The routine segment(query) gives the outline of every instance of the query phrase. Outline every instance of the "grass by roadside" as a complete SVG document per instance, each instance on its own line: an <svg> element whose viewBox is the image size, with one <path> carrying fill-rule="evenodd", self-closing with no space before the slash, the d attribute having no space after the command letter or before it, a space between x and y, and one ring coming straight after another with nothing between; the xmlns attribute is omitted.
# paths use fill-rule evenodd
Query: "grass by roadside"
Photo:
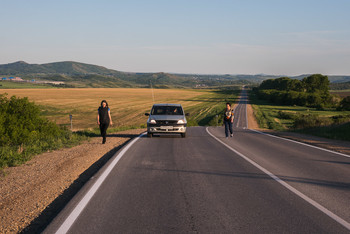
<svg viewBox="0 0 350 234"><path fill-rule="evenodd" d="M10 145L0 146L0 170L5 167L10 167L19 165L31 159L35 155L45 152L56 150L62 148L69 148L75 146L79 144L88 138L82 134L72 133L68 131L63 133L63 130L61 135L56 137L47 137L44 139L39 138L29 144L14 145Z"/></svg>
<svg viewBox="0 0 350 234"><path fill-rule="evenodd" d="M261 128L271 129L277 131L293 131L306 134L324 137L332 139L346 140L350 140L350 133L349 129L350 123L350 111L337 111L333 109L319 110L312 108L296 106L284 106L273 104L264 100L260 100L252 93L250 93L250 99L258 123Z"/></svg>
<svg viewBox="0 0 350 234"><path fill-rule="evenodd" d="M341 140L350 141L350 122L344 124L332 126L327 126L316 128L303 129L295 130L295 132L322 137L328 138L330 139Z"/></svg>

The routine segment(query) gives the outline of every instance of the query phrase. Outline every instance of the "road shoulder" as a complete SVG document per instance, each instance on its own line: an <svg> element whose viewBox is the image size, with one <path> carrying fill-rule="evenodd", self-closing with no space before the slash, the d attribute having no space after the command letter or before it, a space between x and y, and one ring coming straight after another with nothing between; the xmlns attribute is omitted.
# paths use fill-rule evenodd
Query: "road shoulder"
<svg viewBox="0 0 350 234"><path fill-rule="evenodd" d="M45 153L38 155L31 160L21 166L8 168L4 170L6 176L0 177L0 233L17 233L21 231L29 225L31 225L31 231L40 230L43 221L48 222L48 218L38 220L38 218L43 211L46 211L47 217L49 213L54 213L63 206L82 186L94 174L125 144L131 139L136 137L145 130L139 129L120 132L113 134L109 134L106 144L102 145L100 137L94 137L89 141L74 147Z"/></svg>

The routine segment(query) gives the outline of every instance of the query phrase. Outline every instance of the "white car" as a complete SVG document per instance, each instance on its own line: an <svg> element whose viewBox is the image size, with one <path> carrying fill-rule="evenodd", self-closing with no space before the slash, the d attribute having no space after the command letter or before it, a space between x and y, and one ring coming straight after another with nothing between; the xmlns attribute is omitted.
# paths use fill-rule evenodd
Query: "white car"
<svg viewBox="0 0 350 234"><path fill-rule="evenodd" d="M182 106L179 104L154 104L152 108L150 113L145 113L145 115L149 117L147 121L147 137L151 137L155 134L163 134L176 133L181 134L182 137L186 137L186 133L187 121L185 116L188 116L188 114L185 115Z"/></svg>

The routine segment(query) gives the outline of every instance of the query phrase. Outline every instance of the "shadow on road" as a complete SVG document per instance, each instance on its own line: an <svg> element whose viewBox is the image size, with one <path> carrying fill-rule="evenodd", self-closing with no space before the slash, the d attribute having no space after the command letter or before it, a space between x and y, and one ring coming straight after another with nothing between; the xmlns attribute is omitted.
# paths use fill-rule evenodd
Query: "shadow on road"
<svg viewBox="0 0 350 234"><path fill-rule="evenodd" d="M129 138L133 138L139 136L139 134L126 134L110 133L112 134L107 134L107 137L112 137ZM92 137L101 137L100 133L91 132L83 131L78 131L75 133L81 136Z"/></svg>
<svg viewBox="0 0 350 234"><path fill-rule="evenodd" d="M344 162L336 161L322 160L312 160L315 161L327 163L341 164L346 165L350 165L350 162Z"/></svg>
<svg viewBox="0 0 350 234"><path fill-rule="evenodd" d="M232 172L212 172L202 171L186 170L166 169L162 169L146 167L141 167L135 169L156 171L171 172L191 174L200 174L214 176L222 176L236 178L254 179L271 180L275 180L266 174L260 173L254 173ZM313 179L310 178L294 177L280 175L276 175L277 177L286 182L298 183L315 185L328 187L336 189L345 190L350 190L350 183L339 182L323 180Z"/></svg>

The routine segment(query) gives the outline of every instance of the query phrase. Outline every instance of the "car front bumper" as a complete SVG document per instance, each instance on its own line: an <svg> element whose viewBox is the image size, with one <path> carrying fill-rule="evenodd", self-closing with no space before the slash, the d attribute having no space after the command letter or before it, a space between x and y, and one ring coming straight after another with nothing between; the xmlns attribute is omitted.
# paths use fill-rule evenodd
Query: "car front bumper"
<svg viewBox="0 0 350 234"><path fill-rule="evenodd" d="M184 125L171 125L161 126L153 124L147 124L147 132L150 133L186 133L186 124Z"/></svg>

